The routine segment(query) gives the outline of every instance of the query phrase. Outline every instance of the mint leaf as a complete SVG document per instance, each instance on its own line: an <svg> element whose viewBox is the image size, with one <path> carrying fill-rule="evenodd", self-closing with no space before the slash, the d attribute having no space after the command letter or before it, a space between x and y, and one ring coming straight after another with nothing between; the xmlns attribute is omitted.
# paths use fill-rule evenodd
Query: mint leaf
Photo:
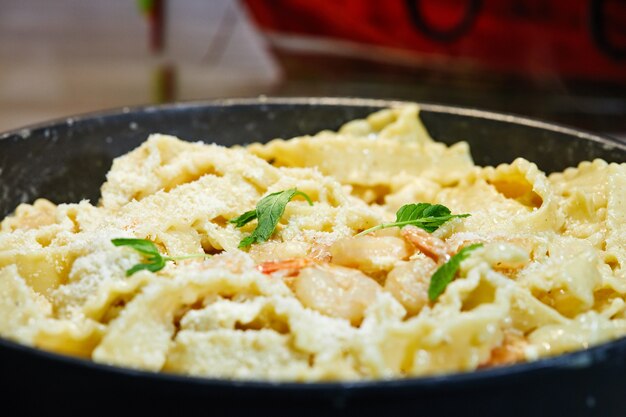
<svg viewBox="0 0 626 417"><path fill-rule="evenodd" d="M443 217L448 216L452 213L448 208L442 205L438 204L433 205L428 203L419 203L415 204L408 204L401 207L396 214L396 222L403 222L417 219L435 217Z"/></svg>
<svg viewBox="0 0 626 417"><path fill-rule="evenodd" d="M166 262L193 258L209 257L211 255L203 254L199 254L171 257L161 255L156 245L152 242L146 239L124 238L117 238L110 241L116 246L128 246L145 256L146 262L135 265L126 271L126 276L130 276L142 270L147 270L152 272L156 272L164 268L166 264Z"/></svg>
<svg viewBox="0 0 626 417"><path fill-rule="evenodd" d="M481 244L474 244L461 249L458 253L453 256L444 264L439 267L432 276L431 279L428 291L428 296L431 301L435 301L445 290L448 284L454 279L462 261L466 259L474 249L484 246Z"/></svg>
<svg viewBox="0 0 626 417"><path fill-rule="evenodd" d="M117 238L110 241L116 246L129 246L139 252L143 254L156 256L160 256L157 246L152 242L148 240L144 239L126 238Z"/></svg>
<svg viewBox="0 0 626 417"><path fill-rule="evenodd" d="M147 270L152 272L156 272L164 268L166 263L165 259L161 255L157 258L148 258L148 263L143 263L137 264L132 267L126 271L126 276L130 276L137 272L141 270Z"/></svg>
<svg viewBox="0 0 626 417"><path fill-rule="evenodd" d="M299 191L296 189L294 190L296 190L293 196L293 197L298 196L302 196L308 203L311 207L313 204L313 203L311 199L306 193Z"/></svg>
<svg viewBox="0 0 626 417"><path fill-rule="evenodd" d="M256 227L251 234L240 242L239 248L244 248L256 243L261 243L267 241L273 233L280 219L284 213L286 205L297 195L304 197L310 205L314 205L309 196L295 188L277 192L268 195L264 197L258 202L255 210L246 212L240 216L229 221L239 227L241 227L256 218L258 222Z"/></svg>
<svg viewBox="0 0 626 417"><path fill-rule="evenodd" d="M244 226L244 225L257 218L257 214L256 209L254 210L248 211L237 217L229 220L229 223L234 223L237 228L240 228Z"/></svg>
<svg viewBox="0 0 626 417"><path fill-rule="evenodd" d="M462 218L470 216L470 214L463 214L453 215L448 208L440 204L420 203L408 204L401 207L396 213L396 221L391 223L384 223L360 232L355 236L360 236L374 231L392 227L397 227L401 228L408 225L419 227L431 233L438 229L444 223L453 218Z"/></svg>

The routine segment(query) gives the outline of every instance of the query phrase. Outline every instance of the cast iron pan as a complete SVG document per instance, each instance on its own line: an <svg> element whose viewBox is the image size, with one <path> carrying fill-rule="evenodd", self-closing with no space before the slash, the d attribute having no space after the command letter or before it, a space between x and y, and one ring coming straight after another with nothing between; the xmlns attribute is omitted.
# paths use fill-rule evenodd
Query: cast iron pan
<svg viewBox="0 0 626 417"><path fill-rule="evenodd" d="M0 415L79 415L107 414L126 415L254 415L325 416L329 415L518 416L626 416L626 338L589 349L536 362L461 374L381 382L361 382L308 384L224 381L144 372L99 365L83 360L28 348L0 339ZM100 187L113 158L135 148L152 132L172 134L187 139L230 145L312 133L325 129L336 129L343 123L398 102L355 99L266 99L260 98L189 103L131 109L77 117L0 135L0 218L10 213L19 203L45 197L55 202L75 202L85 198L97 201ZM422 119L433 137L449 144L463 139L470 143L475 161L480 165L508 162L519 156L535 161L541 169L550 172L596 158L617 162L626 162L626 146L616 140L545 123L506 115L435 105L423 105Z"/></svg>

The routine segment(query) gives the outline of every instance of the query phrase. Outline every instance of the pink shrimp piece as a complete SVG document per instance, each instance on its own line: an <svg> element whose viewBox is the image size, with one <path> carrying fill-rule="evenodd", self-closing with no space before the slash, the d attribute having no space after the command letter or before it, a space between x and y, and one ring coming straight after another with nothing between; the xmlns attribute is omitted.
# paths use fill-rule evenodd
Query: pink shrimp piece
<svg viewBox="0 0 626 417"><path fill-rule="evenodd" d="M522 335L511 333L506 333L502 345L497 347L492 350L489 360L479 366L479 368L484 368L493 366L508 365L524 361L525 359L524 349L528 344Z"/></svg>
<svg viewBox="0 0 626 417"><path fill-rule="evenodd" d="M306 267L313 265L314 261L308 258L295 258L291 259L277 261L272 261L264 262L258 265L257 264L257 269L261 272L265 274L271 274L275 272L282 271L287 271L287 276L294 276L298 274L300 270Z"/></svg>
<svg viewBox="0 0 626 417"><path fill-rule="evenodd" d="M448 261L453 253L450 247L442 240L434 236L422 229L414 226L405 226L401 232L403 237L412 244L419 250L427 256L439 263L444 263Z"/></svg>

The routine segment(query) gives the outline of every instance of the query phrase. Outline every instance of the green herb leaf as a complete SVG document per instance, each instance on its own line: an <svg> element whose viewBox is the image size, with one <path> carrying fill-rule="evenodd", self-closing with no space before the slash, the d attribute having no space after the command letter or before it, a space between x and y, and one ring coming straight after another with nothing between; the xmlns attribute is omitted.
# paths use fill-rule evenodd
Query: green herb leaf
<svg viewBox="0 0 626 417"><path fill-rule="evenodd" d="M156 245L152 242L145 239L123 238L118 238L110 240L116 246L128 246L145 256L146 262L135 265L126 271L126 275L130 276L139 271L146 270L153 272L157 272L165 267L167 261L172 261L195 258L209 257L211 255L203 254L199 254L171 257L164 256L160 254Z"/></svg>
<svg viewBox="0 0 626 417"><path fill-rule="evenodd" d="M237 217L229 220L229 223L234 223L237 228L240 228L244 226L244 225L257 218L257 213L256 209L254 210L248 211Z"/></svg>
<svg viewBox="0 0 626 417"><path fill-rule="evenodd" d="M241 240L240 244L237 246L240 248L244 248L250 246L257 241L257 237L253 234L252 234Z"/></svg>
<svg viewBox="0 0 626 417"><path fill-rule="evenodd" d="M420 220L431 218L436 218L438 219L445 218L451 215L451 211L445 206L438 204L432 205L428 203L419 203L415 204L408 204L401 207L396 214L396 223L400 223L409 221Z"/></svg>
<svg viewBox="0 0 626 417"><path fill-rule="evenodd" d="M161 256L157 258L149 258L147 263L143 263L137 264L132 267L126 271L126 276L130 276L137 272L141 270L147 270L152 272L156 272L164 268L166 264L165 259Z"/></svg>
<svg viewBox="0 0 626 417"><path fill-rule="evenodd" d="M415 204L408 204L401 207L396 213L396 221L391 223L384 223L360 232L355 236L360 236L374 231L392 227L397 227L401 228L408 225L417 226L431 233L438 229L441 225L453 218L462 218L470 216L470 214L463 214L453 215L447 207L439 204L421 203Z"/></svg>
<svg viewBox="0 0 626 417"><path fill-rule="evenodd" d="M434 301L442 294L449 283L454 279L462 261L466 259L474 249L484 246L481 244L474 244L461 249L458 253L453 256L444 264L439 267L432 276L431 279L428 291L429 300Z"/></svg>
<svg viewBox="0 0 626 417"><path fill-rule="evenodd" d="M152 242L148 240L144 239L126 238L117 238L110 241L116 246L129 246L139 252L143 254L156 256L160 256L157 246Z"/></svg>
<svg viewBox="0 0 626 417"><path fill-rule="evenodd" d="M299 191L296 189L295 188L295 192L292 198L296 196L300 196L304 198L308 203L311 206L313 206L313 203L311 199L306 193ZM287 191L289 191L288 189Z"/></svg>
<svg viewBox="0 0 626 417"><path fill-rule="evenodd" d="M273 233L279 221L285 210L286 205L296 196L301 196L305 198L310 205L314 205L309 196L295 188L277 192L268 195L264 197L258 202L255 210L246 212L240 216L229 221L239 227L241 227L256 218L258 221L257 225L252 234L242 240L239 245L239 248L244 248L256 243L261 243L267 241Z"/></svg>

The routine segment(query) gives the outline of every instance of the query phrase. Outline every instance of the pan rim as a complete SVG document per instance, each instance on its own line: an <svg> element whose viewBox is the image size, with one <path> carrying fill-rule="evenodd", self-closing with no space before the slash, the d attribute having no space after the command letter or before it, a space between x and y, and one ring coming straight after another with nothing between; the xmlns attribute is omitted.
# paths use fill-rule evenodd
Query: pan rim
<svg viewBox="0 0 626 417"><path fill-rule="evenodd" d="M299 391L304 390L314 392L333 392L339 390L359 391L382 390L408 390L458 389L469 385L473 387L486 386L507 382L518 381L522 378L538 377L542 374L559 371L574 371L594 366L595 362L608 356L611 349L626 349L626 336L584 349L528 362L463 372L458 372L416 377L385 379L309 382L214 378L164 372L155 372L95 362L81 357L68 355L21 344L0 336L0 354L5 348L46 360L116 376L156 382L220 388L225 389L232 388L241 389Z"/></svg>
<svg viewBox="0 0 626 417"><path fill-rule="evenodd" d="M223 98L191 100L160 104L156 105L152 104L119 107L76 114L35 123L12 129L0 133L0 141L15 136L24 136L25 131L31 132L37 130L66 125L71 125L93 119L104 118L136 113L149 113L207 107L231 107L245 105L315 105L338 106L375 107L385 108L409 104L416 104L426 112L450 114L520 125L563 134L599 143L605 146L626 150L626 142L610 136L596 133L563 124L545 121L513 113L492 111L473 108L435 103L404 100L364 98L356 97L277 97L261 95L257 97Z"/></svg>

